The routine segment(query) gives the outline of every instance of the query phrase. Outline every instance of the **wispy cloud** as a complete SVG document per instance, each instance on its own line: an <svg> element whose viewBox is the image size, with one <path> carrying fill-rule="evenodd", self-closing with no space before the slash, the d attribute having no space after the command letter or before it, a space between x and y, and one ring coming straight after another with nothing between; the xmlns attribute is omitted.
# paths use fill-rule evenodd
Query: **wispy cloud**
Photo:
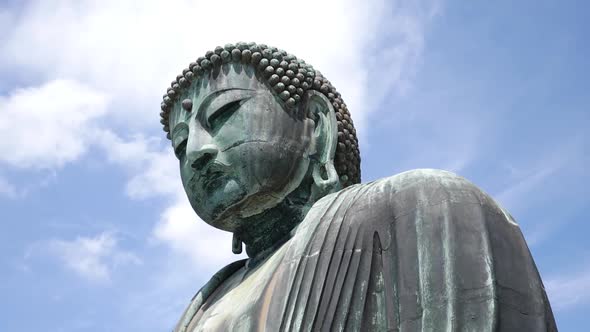
<svg viewBox="0 0 590 332"><path fill-rule="evenodd" d="M382 105L383 98L396 94L403 95L411 88L413 78L420 66L425 46L426 32L432 20L440 13L442 6L442 1L378 1L378 6L380 13L371 23L374 30L379 30L378 34L365 37L371 42L369 48L373 51L368 54L366 59L371 70L379 73L376 84L371 84L371 97L369 102L374 105Z"/></svg>
<svg viewBox="0 0 590 332"><path fill-rule="evenodd" d="M47 243L45 247L49 253L53 255L68 269L72 271L84 279L95 282L105 282L110 280L112 271L118 267L131 264L137 265L142 263L141 259L132 252L121 249L118 245L118 239L111 233L104 232L93 237L79 236L72 240L53 239Z"/></svg>
<svg viewBox="0 0 590 332"><path fill-rule="evenodd" d="M554 310L566 310L572 306L590 303L590 269L576 274L551 278L549 278L544 282L548 295L550 301Z"/></svg>
<svg viewBox="0 0 590 332"><path fill-rule="evenodd" d="M47 187L55 182L56 176L56 170L44 170L38 173L40 174L31 175L29 172L20 170L25 174L30 175L29 179L35 179L32 181L27 181L27 183L13 183L14 178L12 177L4 176L0 173L0 198L5 198L14 200L17 199L19 200L26 199L31 192L34 192L41 188ZM2 170L1 166L0 170Z"/></svg>
<svg viewBox="0 0 590 332"><path fill-rule="evenodd" d="M586 158L584 154L585 140L583 136L577 135L573 137L567 137L555 142L555 146L548 146L539 154L522 155L521 160L506 165L506 177L509 184L494 197L514 215L525 214L535 216L535 220L521 220L525 229L528 242L531 247L539 244L560 228L572 221L571 215L581 207L588 204L587 189L581 184L588 180L588 175L585 169ZM531 212L542 208L544 213L540 215ZM555 201L560 201L559 205L546 204Z"/></svg>
<svg viewBox="0 0 590 332"><path fill-rule="evenodd" d="M2 196L10 198L17 198L21 196L21 194L17 188L2 177L0 175L0 196Z"/></svg>
<svg viewBox="0 0 590 332"><path fill-rule="evenodd" d="M508 206L515 206L520 204L524 204L525 196L537 187L543 183L543 181L556 172L560 166L558 165L546 165L537 170L530 171L530 173L522 177L515 183L511 185L498 194L495 198L500 202Z"/></svg>

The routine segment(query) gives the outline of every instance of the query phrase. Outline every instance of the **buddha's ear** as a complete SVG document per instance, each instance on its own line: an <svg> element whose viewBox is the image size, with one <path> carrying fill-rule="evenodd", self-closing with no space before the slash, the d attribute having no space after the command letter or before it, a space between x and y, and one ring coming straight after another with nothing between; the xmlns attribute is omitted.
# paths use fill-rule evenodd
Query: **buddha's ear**
<svg viewBox="0 0 590 332"><path fill-rule="evenodd" d="M309 90L305 95L303 102L307 116L315 122L310 152L311 166L313 169L312 174L315 186L316 194L320 197L340 189L339 177L334 166L334 160L337 144L337 132L338 128L334 109L325 95L313 90Z"/></svg>

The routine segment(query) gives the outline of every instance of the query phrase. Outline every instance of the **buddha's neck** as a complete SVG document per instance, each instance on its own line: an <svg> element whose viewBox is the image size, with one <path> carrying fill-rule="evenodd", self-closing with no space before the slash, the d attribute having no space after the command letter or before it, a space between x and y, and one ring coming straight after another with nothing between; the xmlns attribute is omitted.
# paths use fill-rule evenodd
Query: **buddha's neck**
<svg viewBox="0 0 590 332"><path fill-rule="evenodd" d="M304 217L304 212L301 207L295 206L290 206L283 201L276 207L266 211L258 215L247 218L244 222L245 227L239 233L239 238L246 246L246 251L249 257L256 258L260 255L264 256L268 253L274 251L274 249L288 239L291 231L294 228L301 222Z"/></svg>
<svg viewBox="0 0 590 332"><path fill-rule="evenodd" d="M248 256L256 260L274 251L283 243L290 238L291 231L303 220L309 208L314 203L309 201L309 197L311 181L304 181L304 183L284 200L275 207L257 215L246 218L242 223L245 227L239 231L238 235L240 239L246 246L246 251Z"/></svg>

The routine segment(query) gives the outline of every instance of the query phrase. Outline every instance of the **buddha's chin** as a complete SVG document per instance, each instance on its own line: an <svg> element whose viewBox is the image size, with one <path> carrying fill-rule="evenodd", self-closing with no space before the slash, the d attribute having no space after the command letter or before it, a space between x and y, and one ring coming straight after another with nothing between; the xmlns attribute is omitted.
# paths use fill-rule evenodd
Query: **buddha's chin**
<svg viewBox="0 0 590 332"><path fill-rule="evenodd" d="M236 227L235 218L232 218L240 208L240 204L247 195L247 191L234 179L227 179L223 184L207 193L206 201L210 208L208 210L201 218L213 227L228 231L233 231ZM197 214L201 217L201 212Z"/></svg>
<svg viewBox="0 0 590 332"><path fill-rule="evenodd" d="M226 231L233 232L239 229L244 219L261 213L277 205L281 200L277 198L276 193L258 189L253 191L246 190L246 186L242 186L237 179L225 177L222 182L213 187L208 188L201 200L204 204L194 204L193 207L202 220L214 227Z"/></svg>

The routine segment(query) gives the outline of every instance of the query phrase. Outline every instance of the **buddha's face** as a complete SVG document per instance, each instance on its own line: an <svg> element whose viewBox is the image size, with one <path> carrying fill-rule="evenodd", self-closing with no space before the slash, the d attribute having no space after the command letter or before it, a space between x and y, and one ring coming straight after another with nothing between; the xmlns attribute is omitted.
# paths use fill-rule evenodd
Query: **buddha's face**
<svg viewBox="0 0 590 332"><path fill-rule="evenodd" d="M192 83L191 88L180 97L170 115L170 123L172 143L180 163L180 169L183 185L193 208L202 219L215 227L229 231L234 231L242 226L243 219L275 206L299 185L306 174L309 164L308 156L314 125L311 119L294 115L293 111L287 111L269 89L254 75L253 70L234 64L230 64L211 74Z"/></svg>

